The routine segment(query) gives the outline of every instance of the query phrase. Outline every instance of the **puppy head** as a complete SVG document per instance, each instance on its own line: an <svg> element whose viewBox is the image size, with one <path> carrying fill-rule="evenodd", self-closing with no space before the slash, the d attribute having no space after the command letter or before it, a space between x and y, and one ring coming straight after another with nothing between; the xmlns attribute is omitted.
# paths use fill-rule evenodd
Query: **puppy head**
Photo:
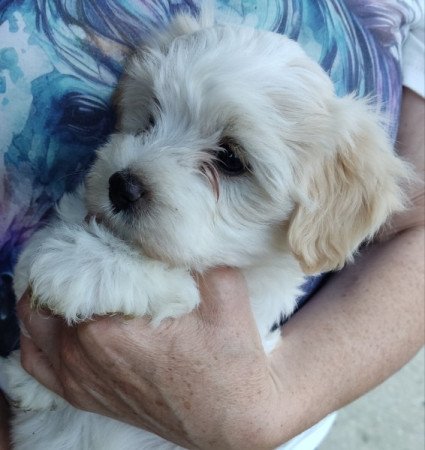
<svg viewBox="0 0 425 450"><path fill-rule="evenodd" d="M182 21L184 26L171 28L173 32L159 42L147 46L132 58L119 88L121 116L120 130L98 153L98 158L87 179L87 199L90 212L102 216L105 223L126 239L139 244L148 255L176 264L182 264L198 269L219 264L244 266L277 251L292 251L307 273L340 266L364 238L374 232L390 212L401 204L398 178L403 171L401 164L392 154L375 118L362 103L350 98L337 99L330 81L317 64L310 60L296 43L280 35L251 29L224 27L197 28L191 21Z"/></svg>

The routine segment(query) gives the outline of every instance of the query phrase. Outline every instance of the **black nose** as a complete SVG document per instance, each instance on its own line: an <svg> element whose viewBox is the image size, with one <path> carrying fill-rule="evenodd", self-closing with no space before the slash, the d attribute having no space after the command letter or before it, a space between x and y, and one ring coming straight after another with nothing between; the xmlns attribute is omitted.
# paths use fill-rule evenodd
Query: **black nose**
<svg viewBox="0 0 425 450"><path fill-rule="evenodd" d="M127 210L136 204L147 192L142 182L134 175L127 171L121 171L113 174L109 180L109 198L113 206L115 212Z"/></svg>

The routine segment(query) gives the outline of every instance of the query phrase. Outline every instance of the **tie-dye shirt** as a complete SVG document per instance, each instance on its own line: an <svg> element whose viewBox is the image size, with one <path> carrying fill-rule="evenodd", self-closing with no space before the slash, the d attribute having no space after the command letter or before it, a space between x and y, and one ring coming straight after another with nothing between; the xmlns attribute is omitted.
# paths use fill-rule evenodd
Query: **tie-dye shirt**
<svg viewBox="0 0 425 450"><path fill-rule="evenodd" d="M163 27L177 11L197 12L201 0L76 0L72 2L64 0L0 0L0 353L5 354L17 345L17 327L13 311L15 301L12 290L12 272L19 252L33 232L47 220L53 204L66 192L73 190L82 179L93 158L94 151L106 138L113 128L114 118L109 99L122 69L123 58L154 29ZM299 42L310 56L319 62L332 78L339 96L355 91L359 96L370 96L379 104L387 115L390 136L395 139L401 94L400 53L403 34L415 17L411 2L399 0L375 1L365 0L217 0L217 22L242 24L285 34Z"/></svg>

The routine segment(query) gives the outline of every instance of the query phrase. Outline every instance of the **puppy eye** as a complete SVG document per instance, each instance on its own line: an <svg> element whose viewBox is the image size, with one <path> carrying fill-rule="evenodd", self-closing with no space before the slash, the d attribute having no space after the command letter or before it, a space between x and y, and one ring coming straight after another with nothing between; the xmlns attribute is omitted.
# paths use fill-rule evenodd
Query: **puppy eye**
<svg viewBox="0 0 425 450"><path fill-rule="evenodd" d="M225 174L229 176L235 176L240 175L246 172L248 168L244 163L237 155L237 151L240 150L240 146L235 142L231 139L224 138L219 144L221 150L217 153L216 158L216 164L218 169Z"/></svg>
<svg viewBox="0 0 425 450"><path fill-rule="evenodd" d="M154 127L156 123L155 118L151 113L148 117L146 124L143 128L139 129L135 134L135 136L139 136L149 131Z"/></svg>
<svg viewBox="0 0 425 450"><path fill-rule="evenodd" d="M155 118L151 113L148 118L147 127L145 128L150 129L154 127L156 123Z"/></svg>

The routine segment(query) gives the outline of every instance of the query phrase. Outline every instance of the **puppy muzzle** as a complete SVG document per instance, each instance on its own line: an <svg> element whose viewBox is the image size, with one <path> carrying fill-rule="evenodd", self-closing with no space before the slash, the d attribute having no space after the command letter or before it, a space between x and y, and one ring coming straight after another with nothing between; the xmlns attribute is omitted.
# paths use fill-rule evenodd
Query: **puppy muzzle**
<svg viewBox="0 0 425 450"><path fill-rule="evenodd" d="M120 171L113 174L109 179L109 198L113 207L114 212L117 213L123 211L127 212L131 211L142 203L146 201L148 194L148 190L142 181L135 175L127 171Z"/></svg>

